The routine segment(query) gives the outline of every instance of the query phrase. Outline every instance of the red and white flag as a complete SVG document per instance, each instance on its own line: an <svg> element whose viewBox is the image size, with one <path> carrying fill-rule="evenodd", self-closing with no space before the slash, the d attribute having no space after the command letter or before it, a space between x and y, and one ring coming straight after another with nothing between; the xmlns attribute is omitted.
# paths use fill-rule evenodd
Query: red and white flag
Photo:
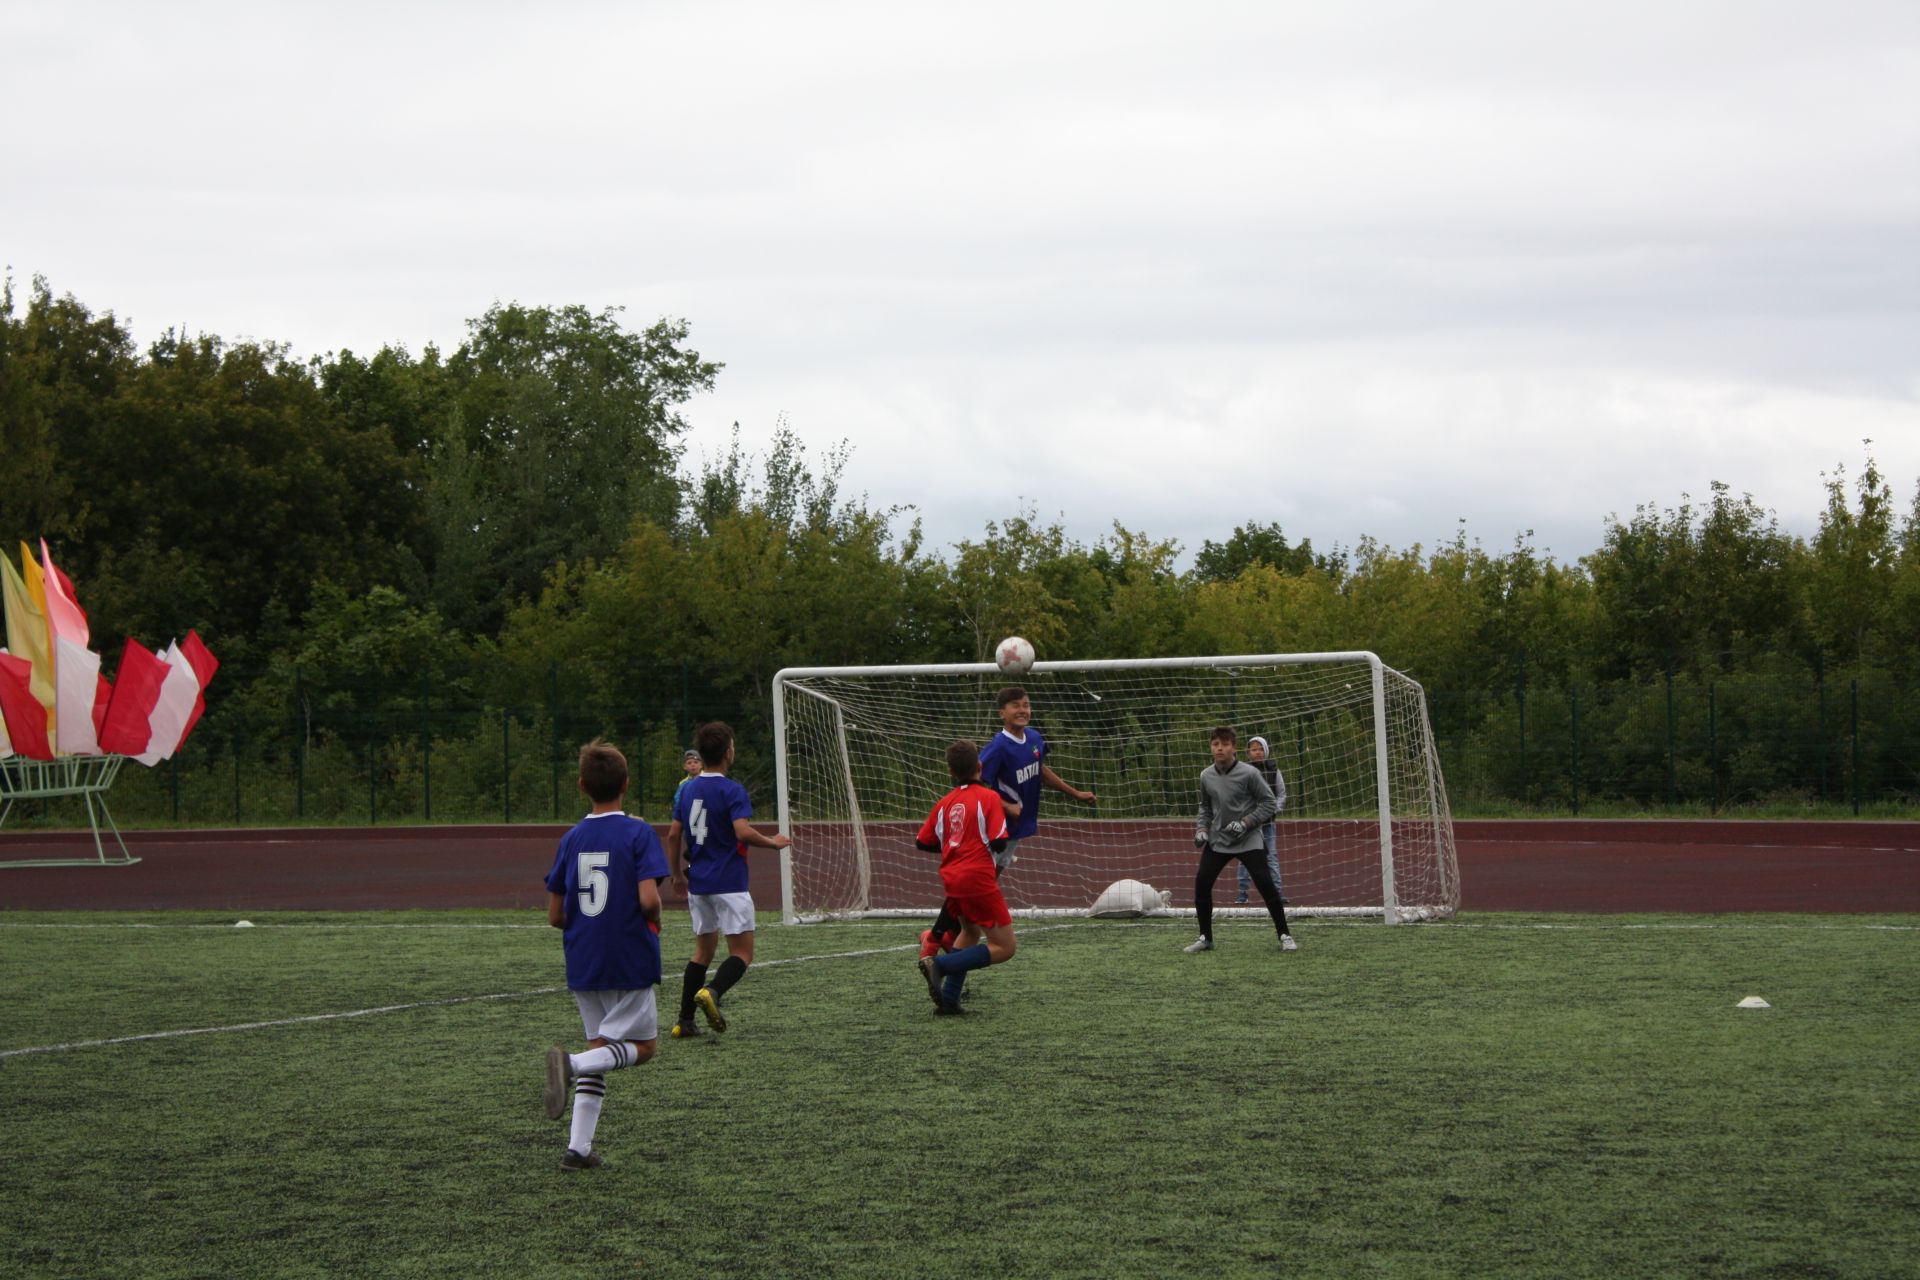
<svg viewBox="0 0 1920 1280"><path fill-rule="evenodd" d="M52 637L67 639L81 649L86 649L90 641L87 614L79 607L71 580L53 564L46 542L43 537L40 542L48 623Z"/></svg>
<svg viewBox="0 0 1920 1280"><path fill-rule="evenodd" d="M0 714L4 715L10 740L16 753L37 760L50 760L54 757L46 726L46 710L31 690L32 663L0 650Z"/></svg>
<svg viewBox="0 0 1920 1280"><path fill-rule="evenodd" d="M63 633L55 638L56 738L63 755L100 755L94 712L100 681L100 656L81 645L77 645Z"/></svg>
<svg viewBox="0 0 1920 1280"><path fill-rule="evenodd" d="M193 666L176 641L163 655L167 670L160 687L159 696L149 720L149 740L146 750L133 757L141 763L150 766L168 758L177 751L196 714L195 708L201 697L201 686Z"/></svg>
<svg viewBox="0 0 1920 1280"><path fill-rule="evenodd" d="M151 733L149 725L169 669L164 661L130 637L125 643L110 701L97 740L104 751L136 757L147 750Z"/></svg>

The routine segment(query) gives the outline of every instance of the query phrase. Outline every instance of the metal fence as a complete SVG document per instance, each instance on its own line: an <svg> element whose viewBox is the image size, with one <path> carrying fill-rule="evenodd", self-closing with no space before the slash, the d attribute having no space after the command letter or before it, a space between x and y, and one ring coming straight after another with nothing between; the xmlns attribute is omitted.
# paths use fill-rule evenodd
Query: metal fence
<svg viewBox="0 0 1920 1280"><path fill-rule="evenodd" d="M201 724L181 754L151 770L131 764L121 771L111 794L112 813L123 825L144 827L569 821L580 813L573 766L580 743L601 736L621 747L630 760L629 810L662 820L681 776L680 759L699 723L723 718L737 729L739 776L764 814L773 807L770 705L763 690L715 688L683 666L641 673L632 699L616 704L581 697L579 683L557 667L525 699L510 703L437 688L424 676L354 686L311 682L299 673L264 695L270 682L222 671ZM1451 805L1457 815L1508 813L1741 812L1903 813L1920 804L1920 690L1884 671L1797 678L1774 673L1552 683L1502 690L1429 690L1428 698ZM80 819L59 801L28 800L15 806L7 825L71 826Z"/></svg>

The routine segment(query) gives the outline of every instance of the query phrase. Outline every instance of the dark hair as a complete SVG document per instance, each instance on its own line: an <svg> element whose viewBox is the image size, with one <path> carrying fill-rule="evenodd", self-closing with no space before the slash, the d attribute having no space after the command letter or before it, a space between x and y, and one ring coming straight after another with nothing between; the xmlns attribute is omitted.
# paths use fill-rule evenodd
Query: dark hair
<svg viewBox="0 0 1920 1280"><path fill-rule="evenodd" d="M1237 744L1237 731L1230 726L1222 725L1214 728L1210 734L1210 741L1221 740Z"/></svg>
<svg viewBox="0 0 1920 1280"><path fill-rule="evenodd" d="M978 749L975 743L966 739L957 739L946 748L945 756L947 765L954 780L963 783L972 780L979 770L979 760Z"/></svg>
<svg viewBox="0 0 1920 1280"><path fill-rule="evenodd" d="M619 749L601 739L596 739L581 746L578 761L580 783L588 796L595 804L604 804L618 799L626 788L629 777L627 760Z"/></svg>
<svg viewBox="0 0 1920 1280"><path fill-rule="evenodd" d="M1020 686L1008 686L999 690L996 696L996 710L1001 709L1013 703L1029 697L1028 692Z"/></svg>
<svg viewBox="0 0 1920 1280"><path fill-rule="evenodd" d="M695 745L703 764L709 767L718 767L724 764L728 750L734 742L734 733L730 726L723 722L715 721L701 726L695 733Z"/></svg>

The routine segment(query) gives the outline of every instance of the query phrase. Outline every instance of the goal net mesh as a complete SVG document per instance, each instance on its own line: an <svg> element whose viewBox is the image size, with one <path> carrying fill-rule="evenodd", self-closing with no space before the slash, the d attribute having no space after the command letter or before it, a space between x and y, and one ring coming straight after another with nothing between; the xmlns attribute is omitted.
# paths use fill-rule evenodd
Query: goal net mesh
<svg viewBox="0 0 1920 1280"><path fill-rule="evenodd" d="M1208 659L1206 665L1152 663L1042 664L1017 681L1032 696L1033 723L1050 746L1046 764L1065 781L1098 796L1093 806L1043 788L1037 835L1023 843L1000 888L1017 915L1085 914L1109 883L1128 877L1171 892L1174 910L1192 911L1197 858L1191 842L1211 728L1227 723L1239 733L1242 760L1252 735L1266 737L1286 791L1285 805L1274 823L1276 849L1290 914L1383 914L1406 920L1450 915L1458 906L1458 877L1451 822L1421 687L1404 675L1382 667L1384 715L1376 716L1372 663L1363 657L1331 660L1310 656ZM933 804L950 786L943 752L956 737L983 744L1000 729L994 696L1009 680L990 667L783 673L775 688L784 714L781 808L792 843L789 902L799 919L936 912L942 899L936 858L915 848L914 835ZM1235 871L1231 866L1214 888L1215 911L1233 914ZM1246 913L1264 913L1255 893ZM1383 820L1381 745L1387 796Z"/></svg>

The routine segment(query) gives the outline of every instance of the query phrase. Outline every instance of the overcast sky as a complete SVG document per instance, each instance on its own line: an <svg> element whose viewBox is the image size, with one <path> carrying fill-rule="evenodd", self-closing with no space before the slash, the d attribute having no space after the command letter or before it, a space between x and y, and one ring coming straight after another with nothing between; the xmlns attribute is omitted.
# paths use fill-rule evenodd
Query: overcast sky
<svg viewBox="0 0 1920 1280"><path fill-rule="evenodd" d="M129 322L142 345L168 327L289 343L298 355L454 344L493 301L623 307L632 327L684 316L700 353L726 363L715 392L690 404L689 459L723 452L732 422L757 450L783 416L818 454L847 440L851 489L916 507L933 542L947 545L1029 505L1089 543L1121 524L1195 549L1255 520L1326 547L1368 534L1397 547L1468 534L1499 550L1525 530L1562 560L1598 546L1605 517L1727 483L1811 533L1829 470L1859 471L1866 437L1905 506L1920 475L1920 3L1806 2L1079 4L103 4L0 1L0 261Z"/></svg>

